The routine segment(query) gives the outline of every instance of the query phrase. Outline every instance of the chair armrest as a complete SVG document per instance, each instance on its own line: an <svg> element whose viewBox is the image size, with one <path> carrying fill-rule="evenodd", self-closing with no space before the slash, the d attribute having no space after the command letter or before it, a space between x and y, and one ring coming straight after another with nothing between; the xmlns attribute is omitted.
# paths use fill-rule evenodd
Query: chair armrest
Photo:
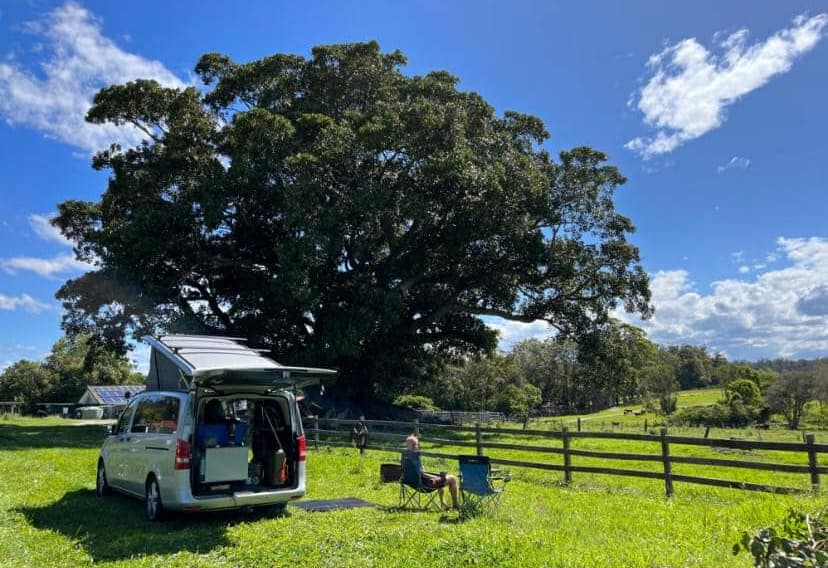
<svg viewBox="0 0 828 568"><path fill-rule="evenodd" d="M498 475L489 476L489 479L494 481L495 480L499 481L508 482L511 480L511 474L507 471L497 471Z"/></svg>

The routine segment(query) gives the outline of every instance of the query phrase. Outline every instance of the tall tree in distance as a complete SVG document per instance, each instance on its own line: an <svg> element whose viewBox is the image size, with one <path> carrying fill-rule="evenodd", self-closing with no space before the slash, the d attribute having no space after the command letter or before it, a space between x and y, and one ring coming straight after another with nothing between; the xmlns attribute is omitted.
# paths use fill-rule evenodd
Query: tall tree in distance
<svg viewBox="0 0 828 568"><path fill-rule="evenodd" d="M493 350L498 338L480 316L495 316L521 322L545 320L567 336L580 337L607 321L608 313L619 305L646 316L650 314L648 280L639 263L639 252L626 238L635 229L630 219L614 210L613 193L626 180L601 152L585 146L561 152L556 160L542 146L549 135L541 119L509 110L500 117L479 94L457 90L458 79L442 70L415 77L401 73L407 59L399 52L383 53L375 42L315 47L310 58L282 53L241 65L218 53L204 55L195 67L207 90L165 88L153 81L141 80L100 90L86 119L94 123L131 124L146 133L146 141L134 148L111 147L95 156L93 167L111 172L108 186L99 202L66 201L54 223L76 242L78 257L96 262L97 269L67 283L57 293L65 308L64 328L71 333L88 330L123 348L128 335L184 330L240 336L267 347L283 362L334 366L341 370L341 384L357 398L380 392L397 380L414 382L436 363Z"/></svg>

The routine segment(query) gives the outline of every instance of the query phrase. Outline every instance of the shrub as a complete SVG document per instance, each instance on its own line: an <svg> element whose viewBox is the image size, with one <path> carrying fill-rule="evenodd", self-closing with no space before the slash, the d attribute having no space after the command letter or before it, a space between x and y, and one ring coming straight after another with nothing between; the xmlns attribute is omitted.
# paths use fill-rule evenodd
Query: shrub
<svg viewBox="0 0 828 568"><path fill-rule="evenodd" d="M732 553L737 554L743 550L753 556L755 567L766 568L821 567L828 566L828 508L815 515L809 515L791 509L781 526L762 528L752 535L747 531L743 533L739 543L734 545Z"/></svg>
<svg viewBox="0 0 828 568"><path fill-rule="evenodd" d="M407 395L400 395L395 398L393 402L394 405L400 406L412 409L435 411L440 409L434 404L432 399L426 396L406 394Z"/></svg>
<svg viewBox="0 0 828 568"><path fill-rule="evenodd" d="M756 421L761 416L761 409L747 406L737 401L730 404L720 402L710 406L691 407L680 410L671 419L671 423L676 425L722 427L745 427Z"/></svg>

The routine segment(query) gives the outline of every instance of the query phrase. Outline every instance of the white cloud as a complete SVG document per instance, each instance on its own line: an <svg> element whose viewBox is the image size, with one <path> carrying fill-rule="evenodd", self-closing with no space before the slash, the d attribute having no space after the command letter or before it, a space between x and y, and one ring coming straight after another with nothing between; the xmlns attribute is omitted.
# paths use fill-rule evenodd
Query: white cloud
<svg viewBox="0 0 828 568"><path fill-rule="evenodd" d="M48 305L36 300L29 295L25 293L19 296L9 296L0 293L0 310L9 311L14 311L18 309L22 309L31 312L38 313L48 308Z"/></svg>
<svg viewBox="0 0 828 568"><path fill-rule="evenodd" d="M750 166L751 160L747 158L737 156L733 156L727 164L721 165L717 167L717 172L722 173L727 170L736 168L739 169L745 169Z"/></svg>
<svg viewBox="0 0 828 568"><path fill-rule="evenodd" d="M23 257L16 257L0 260L0 265L8 274L15 274L19 271L30 271L47 278L53 278L60 274L71 272L87 271L91 268L89 264L76 260L73 254L61 254L51 258Z"/></svg>
<svg viewBox="0 0 828 568"><path fill-rule="evenodd" d="M782 357L808 357L828 354L828 238L778 238L776 253L787 261L787 266L765 272L749 280L727 279L711 283L709 294L700 293L685 270L662 271L652 275L651 284L655 314L650 320L643 322L618 310L617 316L644 328L653 341L668 344L688 343L703 344L737 358Z"/></svg>
<svg viewBox="0 0 828 568"><path fill-rule="evenodd" d="M743 265L738 268L738 272L742 274L745 274L751 271L750 267L746 265Z"/></svg>
<svg viewBox="0 0 828 568"><path fill-rule="evenodd" d="M44 240L54 242L69 247L73 246L72 241L63 236L60 230L51 224L51 220L55 215L46 215L32 214L29 218L29 222L30 226L37 236Z"/></svg>
<svg viewBox="0 0 828 568"><path fill-rule="evenodd" d="M504 350L508 350L515 344L521 341L532 338L541 339L545 339L554 333L554 328L544 321L537 321L530 323L517 322L495 317L482 317L487 326L499 332L499 347Z"/></svg>
<svg viewBox="0 0 828 568"><path fill-rule="evenodd" d="M100 21L79 4L69 2L52 11L42 20L30 23L24 28L45 45L40 63L41 73L37 74L20 66L12 59L0 64L0 114L9 124L27 126L38 130L47 136L92 153L109 146L113 141L132 146L143 138L138 130L130 126L96 125L86 123L84 119L95 93L103 86L127 82L138 78L155 79L165 86L181 87L185 84L161 63L124 51L102 34Z"/></svg>
<svg viewBox="0 0 828 568"><path fill-rule="evenodd" d="M797 57L811 50L823 36L823 29L828 23L828 14L824 13L811 17L799 16L793 20L792 27L780 30L765 40L747 45L748 29L739 30L718 43L719 54L712 53L694 38L685 39L650 57L647 64L649 80L631 99L629 104L636 107L643 113L645 123L655 129L654 135L634 138L625 145L628 149L638 152L644 159L670 152L682 144L722 125L725 120L725 110L739 98L764 85L773 77L788 71Z"/></svg>

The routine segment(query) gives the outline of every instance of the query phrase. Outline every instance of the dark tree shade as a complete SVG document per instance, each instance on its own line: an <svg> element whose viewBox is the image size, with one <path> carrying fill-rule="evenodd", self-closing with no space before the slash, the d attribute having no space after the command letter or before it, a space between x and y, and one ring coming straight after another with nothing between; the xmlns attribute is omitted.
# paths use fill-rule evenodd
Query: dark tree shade
<svg viewBox="0 0 828 568"><path fill-rule="evenodd" d="M134 125L146 134L146 142L134 148L113 147L95 156L94 167L111 171L108 187L99 202L64 201L55 224L78 243L79 257L96 260L99 269L66 283L57 294L67 310L63 325L71 332L89 330L122 345L126 334L175 330L243 336L270 348L281 361L336 366L353 395L377 392L397 381L413 381L433 364L464 354L492 350L497 337L479 318L487 315L527 322L542 319L574 337L588 332L619 304L646 315L650 313L647 276L640 266L638 249L625 239L634 229L630 219L614 211L613 191L626 180L601 152L583 146L561 153L557 162L540 146L549 135L540 119L511 111L499 117L481 95L457 90L457 78L441 71L410 77L399 71L406 61L400 52L383 54L373 42L314 47L311 59L282 53L241 65L220 54L203 55L196 68L208 91L166 89L151 81L137 81L100 90L87 117L90 122Z"/></svg>

